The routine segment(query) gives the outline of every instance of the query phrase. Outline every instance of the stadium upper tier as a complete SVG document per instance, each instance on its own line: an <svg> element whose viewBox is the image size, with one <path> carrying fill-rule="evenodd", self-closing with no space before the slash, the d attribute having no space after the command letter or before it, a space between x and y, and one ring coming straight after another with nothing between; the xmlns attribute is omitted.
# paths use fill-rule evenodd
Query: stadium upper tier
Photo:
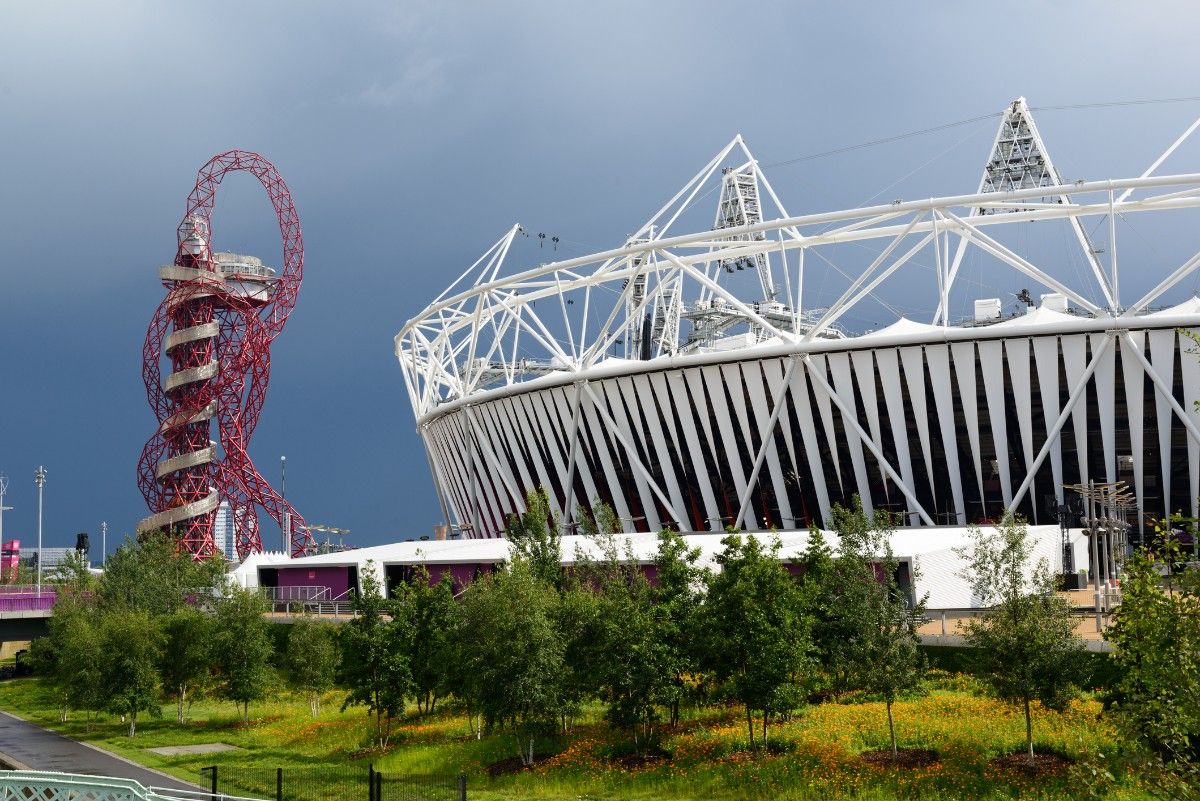
<svg viewBox="0 0 1200 801"><path fill-rule="evenodd" d="M829 508L858 494L868 508L892 508L914 525L961 524L998 518L1008 509L1050 521L1068 483L1126 480L1135 493L1139 520L1179 510L1195 514L1200 478L1200 364L1187 329L1200 328L1200 301L1184 296L1200 253L1171 262L1162 252L1168 238L1122 234L1118 255L1118 226L1142 217L1166 220L1171 241L1189 237L1200 200L1200 174L1153 175L1163 158L1138 178L1065 183L1051 162L1026 104L1018 99L1004 112L977 192L969 194L792 217L738 136L620 248L502 275L503 264L521 229L517 225L396 336L396 349L446 517L470 536L498 536L529 490L542 485L567 525L597 499L613 505L629 530L797 527L829 523ZM851 335L846 330L866 303L888 304L884 289L926 307L926 323L893 312L890 325ZM690 234L675 232L702 199L717 196L713 226ZM1019 304L984 296L980 285L1011 289Z"/></svg>

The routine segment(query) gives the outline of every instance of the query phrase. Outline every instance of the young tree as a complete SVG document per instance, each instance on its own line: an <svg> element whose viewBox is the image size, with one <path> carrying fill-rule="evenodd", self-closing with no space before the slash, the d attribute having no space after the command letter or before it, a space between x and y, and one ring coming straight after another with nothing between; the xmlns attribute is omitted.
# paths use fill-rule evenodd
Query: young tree
<svg viewBox="0 0 1200 801"><path fill-rule="evenodd" d="M994 695L1005 702L1022 704L1026 723L1026 749L1031 765L1034 761L1031 703L1037 700L1050 710L1063 710L1075 696L1082 665L1083 643L1074 636L1068 603L1055 592L1054 582L1044 561L1031 567L1032 548L1025 523L1007 514L997 529L973 529L974 544L957 552L968 563L963 575L971 584L974 595L992 607L968 623L967 640Z"/></svg>
<svg viewBox="0 0 1200 801"><path fill-rule="evenodd" d="M412 678L409 648L412 641L412 622L407 610L401 605L390 603L384 598L373 562L369 561L362 575L362 592L357 595L354 602L355 618L342 626L340 639L341 655L341 683L348 691L342 706L343 710L352 705L364 705L375 719L375 737L379 747L386 747L393 719L403 712L405 696L411 691Z"/></svg>
<svg viewBox="0 0 1200 801"><path fill-rule="evenodd" d="M311 714L315 717L319 716L321 695L331 689L339 664L339 656L337 644L337 628L332 624L318 621L306 615L296 619L290 628L285 658L291 685L308 696Z"/></svg>
<svg viewBox="0 0 1200 801"><path fill-rule="evenodd" d="M706 662L733 698L745 705L751 749L756 751L753 712L762 713L762 746L768 745L768 725L773 716L798 707L802 696L798 682L810 668L809 622L795 582L778 559L780 543L776 538L766 550L756 537L732 534L723 539L724 550L716 559L722 570L710 576L704 612L706 636Z"/></svg>
<svg viewBox="0 0 1200 801"><path fill-rule="evenodd" d="M212 673L213 652L215 629L211 618L193 607L181 606L163 619L164 644L161 671L163 685L169 696L173 695L177 703L177 722L183 723L194 696L204 688Z"/></svg>
<svg viewBox="0 0 1200 801"><path fill-rule="evenodd" d="M159 668L164 637L155 619L144 610L114 610L104 615L100 625L100 639L103 652L101 663L102 680L100 684L109 710L124 717L129 722L128 737L135 736L138 713L148 711L156 717L161 714Z"/></svg>
<svg viewBox="0 0 1200 801"><path fill-rule="evenodd" d="M197 561L177 551L176 543L164 534L154 533L137 542L129 538L109 557L97 590L98 604L104 608L121 608L142 609L156 616L166 615L185 605L210 601L224 584L226 566L223 559L217 558Z"/></svg>
<svg viewBox="0 0 1200 801"><path fill-rule="evenodd" d="M70 709L87 711L90 728L91 712L102 708L104 704L102 665L103 647L94 609L78 608L60 601L55 607L55 615L49 620L47 637L34 640L31 650L34 669L48 678L48 683L52 686L61 709L60 720L65 722Z"/></svg>
<svg viewBox="0 0 1200 801"><path fill-rule="evenodd" d="M568 664L582 657L578 673L585 678L587 690L606 700L609 723L632 734L635 748L639 753L654 744L661 709L669 709L678 699L676 682L678 665L673 659L674 652L666 640L668 610L654 606L650 585L632 553L618 547L616 517L606 505L598 502L594 516L583 515L585 533L600 554L598 559L577 552L575 571L581 587L563 597L565 607L577 595L589 600L590 623L567 638Z"/></svg>
<svg viewBox="0 0 1200 801"><path fill-rule="evenodd" d="M687 697L690 685L689 678L699 673L697 649L701 627L698 612L702 605L705 575L697 565L701 551L697 548L689 549L680 533L665 529L658 534L659 544L654 563L656 585L651 588L651 597L656 613L658 637L665 650L664 674L669 678L672 688L669 697L669 724L674 727L679 720L681 702Z"/></svg>
<svg viewBox="0 0 1200 801"><path fill-rule="evenodd" d="M526 511L519 516L513 515L508 518L506 536L510 541L514 554L527 562L533 574L537 579L557 588L562 585L561 542L558 518L551 512L548 496L543 487L528 493L526 499Z"/></svg>
<svg viewBox="0 0 1200 801"><path fill-rule="evenodd" d="M217 669L221 697L234 702L242 711L243 724L249 722L248 708L249 702L263 699L272 680L271 660L273 649L264 615L268 608L261 594L254 590L232 587L228 595L217 603L214 625L216 630L213 640L213 660Z"/></svg>
<svg viewBox="0 0 1200 801"><path fill-rule="evenodd" d="M555 730L562 705L561 679L563 666L563 644L554 620L559 596L553 587L536 578L529 563L518 556L504 569L473 583L461 596L459 636L462 644L462 669L473 677L472 686L483 714L489 723L509 727L516 739L518 754L524 764L531 765L535 757L535 740L541 733Z"/></svg>
<svg viewBox="0 0 1200 801"><path fill-rule="evenodd" d="M449 632L454 601L453 580L446 574L438 582L431 582L425 566L418 566L406 596L412 622L412 641L410 646L412 679L418 710L424 714L432 713L437 701L447 693L447 678L446 667L449 657Z"/></svg>
<svg viewBox="0 0 1200 801"><path fill-rule="evenodd" d="M1114 623L1104 635L1116 648L1112 659L1124 669L1115 691L1117 719L1128 738L1147 759L1146 767L1158 775L1152 783L1164 797L1200 797L1200 571L1193 567L1178 573L1175 566L1183 559L1179 541L1167 529L1152 548L1135 554L1128 562L1122 583L1122 601L1114 614Z"/></svg>
<svg viewBox="0 0 1200 801"><path fill-rule="evenodd" d="M854 496L851 509L834 506L833 517L840 536L841 546L836 560L840 577L859 585L853 594L864 599L858 634L849 644L854 684L869 692L883 697L886 704L890 739L893 758L899 755L893 711L894 702L900 694L918 690L926 665L920 651L915 619L924 613L925 599L920 599L911 607L906 592L897 581L898 562L891 547L892 521L886 513L876 514L873 520L867 518L858 496Z"/></svg>

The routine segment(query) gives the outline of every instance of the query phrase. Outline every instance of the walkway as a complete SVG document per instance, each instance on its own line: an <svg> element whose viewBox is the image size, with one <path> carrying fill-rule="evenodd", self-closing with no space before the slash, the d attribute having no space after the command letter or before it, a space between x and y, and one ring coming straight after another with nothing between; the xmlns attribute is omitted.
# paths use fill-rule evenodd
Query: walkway
<svg viewBox="0 0 1200 801"><path fill-rule="evenodd" d="M12 768L97 775L132 779L144 785L181 790L198 790L198 786L142 766L100 748L68 738L24 720L9 713L0 711L0 761L8 762Z"/></svg>

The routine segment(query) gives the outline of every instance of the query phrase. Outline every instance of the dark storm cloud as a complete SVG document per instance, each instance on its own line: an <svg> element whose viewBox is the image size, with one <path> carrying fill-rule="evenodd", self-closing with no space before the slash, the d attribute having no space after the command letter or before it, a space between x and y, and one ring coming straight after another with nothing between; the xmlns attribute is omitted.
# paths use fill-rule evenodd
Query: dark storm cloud
<svg viewBox="0 0 1200 801"><path fill-rule="evenodd" d="M0 9L0 469L12 477L5 533L30 538L34 516L32 469L47 464L47 541L57 544L105 519L120 534L142 515L133 466L151 426L140 379L140 350L147 320L162 291L153 270L173 256L174 230L197 168L214 153L233 147L259 150L278 165L297 199L307 246L306 275L297 310L275 349L270 397L253 446L261 468L274 478L280 453L289 456L288 492L311 520L352 528L362 544L426 533L436 519L436 503L391 348L394 332L515 221L562 236L566 247L604 247L618 241L739 130L765 164L994 111L1020 93L1041 105L1195 95L1192 34L1198 14L1191 3L822 4L594 3L7 3ZM912 197L973 189L991 131L990 123L892 147L804 163L773 172L773 181L794 213L862 203L886 187ZM1038 118L1061 169L1072 176L1137 174L1199 111L1192 104ZM266 202L253 182L235 175L221 191L214 222L218 245L278 261L278 242ZM935 169L919 171L894 190L889 185L940 154ZM533 262L545 257L534 249L516 254Z"/></svg>

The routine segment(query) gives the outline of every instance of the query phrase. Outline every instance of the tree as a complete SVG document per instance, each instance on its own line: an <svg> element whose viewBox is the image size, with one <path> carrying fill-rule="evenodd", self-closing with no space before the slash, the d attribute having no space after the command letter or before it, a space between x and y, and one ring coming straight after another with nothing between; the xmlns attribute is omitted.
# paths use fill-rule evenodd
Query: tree
<svg viewBox="0 0 1200 801"><path fill-rule="evenodd" d="M177 705L177 722L183 723L194 696L201 691L211 676L212 670L215 629L211 618L193 607L182 606L163 619L164 644L161 670L162 682L168 693L174 695Z"/></svg>
<svg viewBox="0 0 1200 801"><path fill-rule="evenodd" d="M446 667L449 657L449 637L454 599L453 580L446 574L437 582L432 582L424 565L414 569L413 578L405 597L410 609L412 624L412 641L410 646L412 679L418 708L424 714L432 713L437 701L448 692Z"/></svg>
<svg viewBox="0 0 1200 801"><path fill-rule="evenodd" d="M1022 704L1026 723L1026 749L1031 765L1034 761L1031 703L1039 700L1045 708L1061 712L1077 694L1077 683L1082 667L1083 644L1075 637L1068 603L1055 593L1055 584L1044 561L1031 567L1032 548L1025 523L1009 514L995 530L972 529L973 546L956 551L968 563L963 575L970 583L975 596L992 607L968 623L967 640L994 695L1005 702Z"/></svg>
<svg viewBox="0 0 1200 801"><path fill-rule="evenodd" d="M700 548L689 549L679 532L665 529L658 534L659 544L654 561L656 586L651 588L651 598L657 613L658 636L665 650L663 671L673 686L669 701L670 725L675 726L679 720L681 701L687 697L690 685L689 678L699 672L697 650L700 632L700 620L698 614L702 602L705 574L697 565L700 554Z"/></svg>
<svg viewBox="0 0 1200 801"><path fill-rule="evenodd" d="M184 605L206 602L219 595L225 581L225 564L222 558L195 561L187 555L179 553L175 542L165 535L158 532L146 535L140 542L129 539L109 557L97 590L99 605L105 608L121 608L142 609L156 616L167 615Z"/></svg>
<svg viewBox="0 0 1200 801"><path fill-rule="evenodd" d="M893 759L899 754L892 706L900 694L918 690L926 665L920 651L915 619L924 614L925 598L920 599L911 607L908 597L897 581L898 562L891 547L892 521L888 513L878 513L870 521L863 510L860 498L855 495L850 509L834 506L833 516L841 545L836 561L838 568L835 572L844 580L852 581L859 586L853 594L864 599L857 636L850 642L854 683L866 691L883 697L886 706Z"/></svg>
<svg viewBox="0 0 1200 801"><path fill-rule="evenodd" d="M1122 584L1122 601L1114 614L1114 622L1104 636L1115 646L1114 661L1124 669L1114 693L1118 724L1139 752L1148 758L1146 768L1159 775L1152 784L1166 797L1200 797L1200 602L1200 571L1193 567L1177 573L1176 566L1183 556L1179 541L1166 526L1157 543L1150 548L1135 554L1128 562Z"/></svg>
<svg viewBox="0 0 1200 801"><path fill-rule="evenodd" d="M362 576L362 591L354 600L355 618L343 625L340 638L341 656L341 682L348 692L342 706L343 710L353 705L364 705L375 719L375 738L380 749L387 744L393 719L403 712L405 697L411 690L412 678L409 648L412 640L412 621L402 605L388 603L383 596L373 561L368 561Z"/></svg>
<svg viewBox="0 0 1200 801"><path fill-rule="evenodd" d="M534 764L535 740L541 734L555 729L562 704L561 680L564 647L554 619L559 596L553 587L535 577L531 564L518 556L505 568L470 585L460 598L460 625L457 632L462 644L463 670L473 677L469 686L489 724L508 726L516 740L518 754L525 765Z"/></svg>
<svg viewBox="0 0 1200 801"><path fill-rule="evenodd" d="M248 707L251 701L262 700L272 681L272 670L270 665L273 649L264 615L268 608L261 594L252 589L231 587L228 595L217 603L214 625L216 630L213 639L213 660L217 670L220 696L233 702L241 708L243 723L249 723Z"/></svg>
<svg viewBox="0 0 1200 801"><path fill-rule="evenodd" d="M123 716L129 722L128 737L135 736L138 713L148 711L156 717L161 714L159 669L164 637L154 617L142 610L114 610L104 615L100 624L100 638L103 655L101 662L102 679L100 683L110 711Z"/></svg>
<svg viewBox="0 0 1200 801"><path fill-rule="evenodd" d="M306 615L296 619L290 629L285 658L291 685L308 696L311 714L315 717L319 716L321 695L331 689L339 664L339 656L337 644L337 628L332 624L318 621Z"/></svg>
<svg viewBox="0 0 1200 801"><path fill-rule="evenodd" d="M102 665L103 648L94 610L73 605L61 598L56 604L54 616L48 621L48 636L33 641L31 650L34 669L48 678L61 709L60 720L65 722L70 709L86 710L90 729L91 712L102 708L104 704Z"/></svg>
<svg viewBox="0 0 1200 801"><path fill-rule="evenodd" d="M605 504L597 503L593 516L583 515L585 533L601 554L599 560L577 552L575 570L581 586L563 598L565 608L577 596L583 599L576 605L589 609L588 624L563 637L567 642L568 663L582 662L576 669L588 690L606 700L608 721L615 727L632 733L635 749L641 752L654 744L662 709L670 709L678 699L678 670L672 646L664 635L668 634L669 609L655 606L648 580L627 547L623 553L617 542L617 518Z"/></svg>
<svg viewBox="0 0 1200 801"><path fill-rule="evenodd" d="M773 716L794 709L802 700L798 682L810 667L810 622L803 608L797 586L778 558L780 543L777 538L765 549L757 538L734 533L722 539L724 551L716 557L721 570L710 577L704 610L706 661L730 696L744 704L751 748L756 751L753 712L761 711L763 747L768 743L768 725Z"/></svg>
<svg viewBox="0 0 1200 801"><path fill-rule="evenodd" d="M560 588L562 581L561 552L561 540L557 518L550 509L548 494L543 487L528 493L526 499L526 511L520 515L511 515L507 522L507 537L510 541L514 554L525 560L536 579Z"/></svg>

